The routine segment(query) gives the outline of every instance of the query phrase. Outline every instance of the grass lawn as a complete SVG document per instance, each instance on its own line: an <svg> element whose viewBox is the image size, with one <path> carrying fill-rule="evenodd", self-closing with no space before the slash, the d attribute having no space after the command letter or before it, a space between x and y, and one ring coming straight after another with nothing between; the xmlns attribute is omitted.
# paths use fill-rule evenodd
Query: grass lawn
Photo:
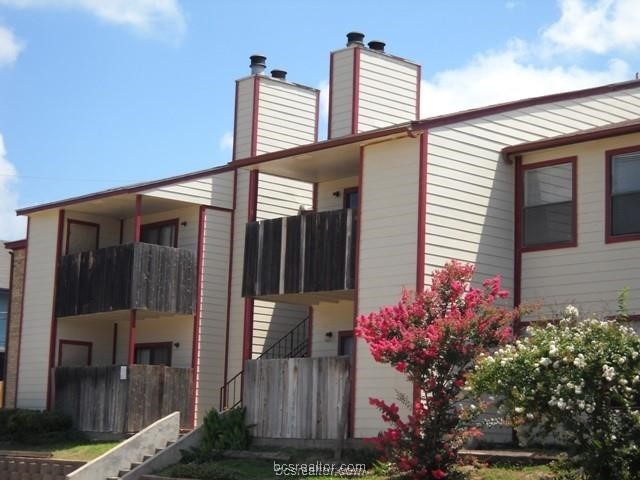
<svg viewBox="0 0 640 480"><path fill-rule="evenodd" d="M35 445L15 443L0 443L0 450L7 450L43 452L51 452L54 458L58 458L68 460L88 461L98 457L118 444L120 442L96 442L73 440L71 441L65 441L49 444Z"/></svg>
<svg viewBox="0 0 640 480"><path fill-rule="evenodd" d="M278 478L285 478L282 476L278 477L274 474L273 461L262 460L232 459L226 459L198 465L192 464L181 464L175 465L161 472L162 475L185 478L191 478L203 480L227 480L238 479L271 480ZM531 466L523 467L503 466L505 467L463 467L469 474L469 480L546 480L550 478L549 469L545 466ZM347 477L331 476L299 476L294 478L310 480L339 480ZM384 480L390 477L371 473L365 476L353 477L367 480Z"/></svg>

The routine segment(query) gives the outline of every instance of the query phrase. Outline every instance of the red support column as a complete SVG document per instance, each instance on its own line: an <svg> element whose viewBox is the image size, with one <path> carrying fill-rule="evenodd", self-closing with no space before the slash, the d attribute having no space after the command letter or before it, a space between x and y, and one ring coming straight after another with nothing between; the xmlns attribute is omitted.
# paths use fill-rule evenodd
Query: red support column
<svg viewBox="0 0 640 480"><path fill-rule="evenodd" d="M134 228L134 242L139 242L141 238L141 221L142 199L142 195L136 195L135 204Z"/></svg>
<svg viewBox="0 0 640 480"><path fill-rule="evenodd" d="M244 362L252 357L253 318L254 306L254 302L252 298L245 298L244 319L243 354L243 370L244 368ZM256 221L257 215L257 206L259 175L259 170L253 170L250 172L249 187L248 210L248 222Z"/></svg>
<svg viewBox="0 0 640 480"><path fill-rule="evenodd" d="M129 334L128 357L128 365L132 365L135 364L135 354L136 332L136 328L137 312L135 309L131 309L129 315Z"/></svg>

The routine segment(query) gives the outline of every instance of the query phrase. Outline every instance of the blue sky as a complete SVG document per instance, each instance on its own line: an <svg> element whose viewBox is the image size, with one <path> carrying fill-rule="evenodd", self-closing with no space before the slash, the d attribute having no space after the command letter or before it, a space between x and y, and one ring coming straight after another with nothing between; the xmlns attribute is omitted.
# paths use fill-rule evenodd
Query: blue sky
<svg viewBox="0 0 640 480"><path fill-rule="evenodd" d="M640 11L637 0L579 0L535 1L531 0L441 1L350 2L329 0L319 3L295 1L251 1L235 2L163 0L0 0L0 238L14 239L24 235L24 220L14 218L14 208L58 199L143 180L158 178L226 163L230 158L230 135L233 123L234 80L248 74L248 55L259 52L268 56L268 67L286 69L290 80L322 89L326 96L329 52L344 46L346 31L364 31L368 39L386 40L389 52L412 59L423 65L422 117L502 101L630 79L640 67Z"/></svg>

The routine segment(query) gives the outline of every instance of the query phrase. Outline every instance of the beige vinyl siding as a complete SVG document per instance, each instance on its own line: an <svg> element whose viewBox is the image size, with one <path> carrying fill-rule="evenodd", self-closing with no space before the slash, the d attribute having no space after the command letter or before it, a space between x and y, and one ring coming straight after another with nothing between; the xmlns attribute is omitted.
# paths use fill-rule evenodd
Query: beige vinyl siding
<svg viewBox="0 0 640 480"><path fill-rule="evenodd" d="M165 211L153 214L148 214L141 217L142 225L179 218L178 235L178 248L184 248L190 250L195 254L197 250L199 218L199 206L190 206L177 209ZM129 218L124 221L123 236L123 243L128 243L133 241L133 218ZM186 221L186 225L181 224Z"/></svg>
<svg viewBox="0 0 640 480"><path fill-rule="evenodd" d="M229 259L230 241L231 213L214 210L206 210L204 222L201 307L201 314L199 344L199 372L196 396L196 418L198 423L202 422L203 415L213 407L218 407L219 391L224 382L224 368Z"/></svg>
<svg viewBox="0 0 640 480"><path fill-rule="evenodd" d="M268 174L260 173L258 179L258 194L256 216L257 220L263 220L297 215L301 208L308 210L312 209L313 185L309 183ZM252 347L254 357L258 356L265 349L277 341L302 320L308 316L308 310L307 306L294 305L258 300L254 300L253 340Z"/></svg>
<svg viewBox="0 0 640 480"><path fill-rule="evenodd" d="M236 101L235 126L234 151L234 160L251 157L251 152L253 133L254 82L254 77L247 77L236 82Z"/></svg>
<svg viewBox="0 0 640 480"><path fill-rule="evenodd" d="M354 48L347 48L333 53L331 57L333 62L332 81L330 86L331 104L331 117L329 120L330 131L328 133L329 138L333 138L351 134L352 126L353 80Z"/></svg>
<svg viewBox="0 0 640 480"><path fill-rule="evenodd" d="M138 318L136 325L136 344L147 343L157 343L172 342L172 352L171 367L191 368L192 362L192 349L193 315L163 315L155 318ZM116 364L126 365L128 360L128 345L129 325L128 321L118 321L118 339L116 353ZM108 339L113 339L113 322L109 322L110 327ZM113 344L109 341L109 345Z"/></svg>
<svg viewBox="0 0 640 480"><path fill-rule="evenodd" d="M58 323L55 364L57 367L60 351L60 340L66 340L91 342L92 346L91 360L91 365L96 366L112 365L113 339L113 322L107 321L99 316L87 316L89 317L75 318L72 317L59 319ZM126 353L128 347L125 345L123 349ZM128 328L128 325L123 324L123 328Z"/></svg>
<svg viewBox="0 0 640 480"><path fill-rule="evenodd" d="M338 352L338 333L341 331L349 331L353 329L354 307L353 301L342 301L335 303L323 302L313 307L312 344L311 351L313 357L336 356ZM331 332L331 336L326 335Z"/></svg>
<svg viewBox="0 0 640 480"><path fill-rule="evenodd" d="M143 192L141 193L146 196L165 198L185 202L222 208L232 208L233 171L227 171L209 176L183 182L179 182Z"/></svg>
<svg viewBox="0 0 640 480"><path fill-rule="evenodd" d="M100 226L99 237L99 248L111 246L119 244L120 224L119 220L108 217L88 214L81 212L75 212L71 210L65 211L65 217L63 239L63 247L62 254L66 254L66 248L68 232L68 220L75 220L89 222L98 224Z"/></svg>
<svg viewBox="0 0 640 480"><path fill-rule="evenodd" d="M550 149L528 154L523 157L523 163L528 164L570 156L577 156L577 179L578 247L529 252L522 253L522 298L524 302L541 300L545 303L540 313L546 316L554 316L560 313L568 303L576 305L583 314L593 313L604 315L616 313L617 295L624 287L629 287L629 314L640 314L640 241L634 241L605 244L605 151L614 149L640 145L640 134L633 134Z"/></svg>
<svg viewBox="0 0 640 480"><path fill-rule="evenodd" d="M344 178L318 183L318 188L317 207L318 211L329 211L343 208L344 203L343 194L343 189L348 188L357 187L358 183L358 176ZM340 192L340 196L337 197L333 195L335 191Z"/></svg>
<svg viewBox="0 0 640 480"><path fill-rule="evenodd" d="M311 143L315 140L316 128L316 91L283 81L266 77L260 77L258 104L258 113L257 154L262 154Z"/></svg>
<svg viewBox="0 0 640 480"><path fill-rule="evenodd" d="M359 75L359 91L358 132L366 131L416 119L417 88L418 84L418 66L403 60L378 52L367 49L361 49Z"/></svg>
<svg viewBox="0 0 640 480"><path fill-rule="evenodd" d="M385 305L398 303L403 288L415 289L416 271L419 157L419 139L405 138L364 147L364 156L361 198L362 202L359 263L358 314L367 314ZM396 401L396 390L411 396L412 388L403 375L386 366L375 362L370 354L368 346L362 339L358 339L355 414L355 437L373 437L384 427L379 411L370 405L368 399L373 397Z"/></svg>
<svg viewBox="0 0 640 480"><path fill-rule="evenodd" d="M640 116L640 88L520 109L431 129L428 134L428 157L426 235L426 283L430 282L430 273L452 258L476 264L479 278L502 274L504 288L513 289L513 202L514 168L503 161L500 151L506 146L591 128L612 121L616 122Z"/></svg>
<svg viewBox="0 0 640 480"><path fill-rule="evenodd" d="M0 289L9 289L10 283L10 276L11 256L10 251L4 248L4 241L0 239Z"/></svg>
<svg viewBox="0 0 640 480"><path fill-rule="evenodd" d="M42 409L46 407L46 402L51 324L52 317L58 225L58 210L48 210L30 215L28 257L26 271L25 290L18 381L17 408L25 408Z"/></svg>
<svg viewBox="0 0 640 480"><path fill-rule="evenodd" d="M245 229L248 217L249 178L250 174L249 170L241 169L237 170L236 205L234 219L234 227L232 267L231 295L228 356L228 379L242 371L242 355L244 323L244 308L245 302L242 296L242 288L245 235Z"/></svg>

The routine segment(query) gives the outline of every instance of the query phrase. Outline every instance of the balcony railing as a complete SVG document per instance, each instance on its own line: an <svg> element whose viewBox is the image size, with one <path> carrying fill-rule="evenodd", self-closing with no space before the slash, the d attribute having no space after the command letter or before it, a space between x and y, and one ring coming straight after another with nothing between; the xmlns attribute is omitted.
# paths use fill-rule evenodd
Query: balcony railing
<svg viewBox="0 0 640 480"><path fill-rule="evenodd" d="M196 283L196 261L194 253L187 250L142 243L131 243L63 256L59 259L56 295L56 316L61 317L133 309L179 314L192 314L194 310Z"/></svg>
<svg viewBox="0 0 640 480"><path fill-rule="evenodd" d="M243 296L259 296L314 292L349 290L354 289L355 271L356 213L354 209L342 209L248 223L246 228L243 285Z"/></svg>

